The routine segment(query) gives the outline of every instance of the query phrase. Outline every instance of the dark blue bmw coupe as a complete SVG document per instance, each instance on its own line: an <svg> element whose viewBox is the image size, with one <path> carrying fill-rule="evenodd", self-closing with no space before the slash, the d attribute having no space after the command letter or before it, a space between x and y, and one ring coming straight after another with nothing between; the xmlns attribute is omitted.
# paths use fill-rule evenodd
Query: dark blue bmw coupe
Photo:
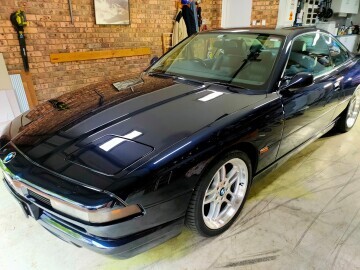
<svg viewBox="0 0 360 270"><path fill-rule="evenodd" d="M43 104L15 119L0 137L0 165L4 173L4 183L19 203L26 216L33 217L50 232L69 243L121 258L132 256L179 234L184 224L203 236L215 236L228 229L240 213L253 181L271 170L314 140L333 128L343 132L349 131L354 125L360 109L360 60L327 32L311 28L276 30L252 29L231 29L203 32L188 38L155 62L137 79L99 83L59 97Z"/></svg>

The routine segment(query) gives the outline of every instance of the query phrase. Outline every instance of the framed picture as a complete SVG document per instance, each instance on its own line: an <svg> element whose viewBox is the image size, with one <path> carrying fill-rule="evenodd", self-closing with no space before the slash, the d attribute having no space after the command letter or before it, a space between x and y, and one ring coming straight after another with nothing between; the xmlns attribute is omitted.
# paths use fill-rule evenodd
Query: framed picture
<svg viewBox="0 0 360 270"><path fill-rule="evenodd" d="M124 24L126 25L130 23L129 0L94 0L95 12L96 24Z"/></svg>

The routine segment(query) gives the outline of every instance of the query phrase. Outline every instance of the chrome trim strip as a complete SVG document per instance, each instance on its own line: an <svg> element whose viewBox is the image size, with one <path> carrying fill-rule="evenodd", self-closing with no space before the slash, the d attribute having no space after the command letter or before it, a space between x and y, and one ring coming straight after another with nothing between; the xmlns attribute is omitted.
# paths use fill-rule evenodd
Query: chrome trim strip
<svg viewBox="0 0 360 270"><path fill-rule="evenodd" d="M42 192L18 180L13 178L9 172L4 172L4 178L5 184L11 188L14 191L12 192L17 194L17 197L21 197L34 203L39 207L44 209L47 211L52 211L52 209L56 210L66 215L71 216L80 220L96 224L105 222L108 220L105 218L110 218L109 222L110 221L123 218L132 216L137 215L142 215L146 213L141 206L136 204L131 205L126 207L116 208L112 208L113 200L105 204L93 207L86 206L73 201L53 193L49 192L57 197L51 197L51 196L43 191L48 192L41 188ZM39 205L35 198L28 194L28 189L35 193L49 200L51 208L49 208L43 205ZM70 213L63 208L56 207L60 205L67 205L68 208L73 209L77 209L78 213L77 215ZM113 213L116 212L116 219L112 218L110 213ZM87 214L89 218L86 220ZM57 198L61 197L62 199ZM92 218L89 216L92 215Z"/></svg>
<svg viewBox="0 0 360 270"><path fill-rule="evenodd" d="M104 208L109 208L109 203L96 206L92 206L90 207L69 199L60 195L44 189L24 179L14 175L14 174L4 171L4 175L5 179L10 186L13 186L18 189L22 190L22 194L18 194L21 195L25 198L27 198L27 194L24 194L24 188L32 191L47 199L52 200L59 201L60 203L64 203L73 207L75 207L81 210L98 210Z"/></svg>

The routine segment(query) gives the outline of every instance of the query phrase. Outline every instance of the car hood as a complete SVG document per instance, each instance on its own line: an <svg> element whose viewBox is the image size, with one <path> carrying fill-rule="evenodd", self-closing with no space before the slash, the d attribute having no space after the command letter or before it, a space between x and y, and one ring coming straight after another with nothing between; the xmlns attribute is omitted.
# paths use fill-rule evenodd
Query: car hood
<svg viewBox="0 0 360 270"><path fill-rule="evenodd" d="M126 86L120 90L116 89L110 81L90 86L71 93L66 94L50 102L46 102L16 119L2 139L11 140L16 149L29 160L47 169L65 177L100 189L104 189L118 179L117 175L127 167L139 161L143 162L170 147L180 140L190 136L199 130L223 117L259 101L265 95L254 95L235 93L226 90L226 87L211 85L191 84L170 79L145 76L142 82L137 81L130 88L128 81L122 84Z"/></svg>

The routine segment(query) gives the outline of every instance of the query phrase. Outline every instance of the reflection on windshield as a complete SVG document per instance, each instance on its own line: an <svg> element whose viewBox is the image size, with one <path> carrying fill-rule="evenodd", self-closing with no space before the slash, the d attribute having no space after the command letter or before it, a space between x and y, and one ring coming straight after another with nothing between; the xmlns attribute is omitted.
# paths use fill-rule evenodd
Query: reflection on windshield
<svg viewBox="0 0 360 270"><path fill-rule="evenodd" d="M237 33L228 33L224 34L214 33L199 34L186 40L177 46L150 68L149 72L155 72L175 75L205 81L217 81L231 84L237 86L256 89L262 87L268 80L282 44L282 37L265 34L257 34L245 32L239 32Z"/></svg>

